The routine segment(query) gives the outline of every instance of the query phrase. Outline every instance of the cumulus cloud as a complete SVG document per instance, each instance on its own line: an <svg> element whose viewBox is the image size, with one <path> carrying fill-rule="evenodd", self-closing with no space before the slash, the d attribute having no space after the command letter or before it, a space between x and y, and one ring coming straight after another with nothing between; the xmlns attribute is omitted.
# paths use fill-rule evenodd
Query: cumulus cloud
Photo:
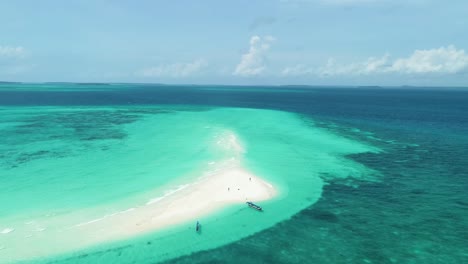
<svg viewBox="0 0 468 264"><path fill-rule="evenodd" d="M161 77L180 78L187 77L191 75L195 74L199 72L207 65L206 61L202 59L199 59L192 62L186 63L176 63L165 65L161 65L154 67L150 67L142 70L137 74L144 77Z"/></svg>
<svg viewBox="0 0 468 264"><path fill-rule="evenodd" d="M337 63L335 59L329 59L326 65L315 69L301 65L286 68L282 71L282 75L291 76L314 74L321 76L358 75L383 74L388 73L413 74L453 74L462 72L468 69L468 54L462 49L458 49L452 45L450 46L424 50L416 50L410 56L402 58L398 58L391 60L389 54L379 57L371 57L361 62L342 64Z"/></svg>
<svg viewBox="0 0 468 264"><path fill-rule="evenodd" d="M261 37L256 35L251 37L250 42L250 47L248 52L242 55L240 63L236 67L232 75L247 77L252 76L256 76L260 74L264 71L266 67L264 63L265 59L265 55L270 48L271 44L274 40L274 38L270 36Z"/></svg>
<svg viewBox="0 0 468 264"><path fill-rule="evenodd" d="M402 58L395 60L393 64L389 70L391 71L409 73L457 73L462 71L468 67L468 54L466 54L464 50L458 50L452 45L445 47L441 47L437 49L425 50L416 50L409 58Z"/></svg>
<svg viewBox="0 0 468 264"><path fill-rule="evenodd" d="M10 46L0 46L0 58L23 58L25 55L25 50L23 47L19 46L14 47Z"/></svg>

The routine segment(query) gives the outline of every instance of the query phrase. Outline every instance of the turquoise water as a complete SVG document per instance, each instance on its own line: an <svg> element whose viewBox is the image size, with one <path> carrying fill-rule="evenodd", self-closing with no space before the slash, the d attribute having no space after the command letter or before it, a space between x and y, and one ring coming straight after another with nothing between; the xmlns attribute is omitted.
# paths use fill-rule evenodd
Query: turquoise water
<svg viewBox="0 0 468 264"><path fill-rule="evenodd" d="M265 262L280 263L316 262L323 263L462 263L467 259L466 215L466 146L466 94L461 92L417 91L413 92L333 89L283 89L271 91L264 87L246 88L126 86L107 90L101 87L65 85L40 87L40 91L31 91L32 86L3 88L0 94L0 130L3 136L0 142L1 205L0 230L13 229L0 235L0 259L19 259L33 247L42 248L48 255L29 261L33 263L155 263L165 260L176 263L234 262L253 263ZM136 237L69 251L59 248L60 242L73 244L75 237L62 237L59 232L63 227L140 205L213 170L212 164L231 158L233 153L213 146L227 134L235 134L246 150L242 157L243 166L272 183L280 192L275 199L261 204L267 210L261 215L243 206L232 206L202 219L204 226L202 235L196 235L191 222L173 228ZM437 108L432 107L436 97Z"/></svg>
<svg viewBox="0 0 468 264"><path fill-rule="evenodd" d="M377 149L338 136L314 126L312 121L295 114L268 110L229 108L212 108L167 106L163 107L134 106L128 107L7 107L3 109L3 130L6 135L10 134L2 144L3 152L7 154L2 163L3 190L0 196L1 201L11 201L2 212L2 229L13 230L2 236L2 244L5 260L14 260L20 254L36 259L52 256L73 253L64 245L74 243L67 235L79 239L78 231L66 231L78 225L99 219L113 213L143 206L154 197L159 197L213 170L213 163L221 163L231 157L232 152L214 146L223 140L225 134L237 135L245 149L243 161L246 168L268 181L278 189L279 195L274 200L263 203L269 208L261 217L255 215L243 205L231 206L224 211L202 220L207 227L203 235L209 242L184 241L184 237L193 235L192 223L180 227L169 234L158 233L153 235L167 242L154 243L152 258L159 260L225 244L267 228L289 217L318 200L322 192L323 180L320 175L325 173L339 178L371 176L372 172L363 166L344 158L348 154L373 151ZM59 237L52 242L48 237ZM75 251L83 249L69 246ZM94 246L102 247L102 243Z"/></svg>

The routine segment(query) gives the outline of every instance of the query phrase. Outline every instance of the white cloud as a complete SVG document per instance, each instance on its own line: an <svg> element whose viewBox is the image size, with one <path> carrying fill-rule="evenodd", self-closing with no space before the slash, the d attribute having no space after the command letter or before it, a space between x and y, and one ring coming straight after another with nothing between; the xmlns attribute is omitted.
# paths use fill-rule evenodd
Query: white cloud
<svg viewBox="0 0 468 264"><path fill-rule="evenodd" d="M436 49L418 50L414 51L409 57L390 59L390 55L387 54L381 57L370 57L364 61L360 62L345 64L338 64L335 59L330 58L325 66L314 68L308 67L301 65L297 65L293 67L287 67L282 71L282 75L289 76L309 75L330 76L357 75L384 74L389 73L412 74L453 74L462 72L468 69L468 54L462 49L457 49L452 45L445 47L441 47Z"/></svg>
<svg viewBox="0 0 468 264"><path fill-rule="evenodd" d="M382 72L386 72L389 64L389 55L387 54L381 57L369 57L366 61L358 63L344 64L337 64L334 58L329 59L327 63L324 67L320 67L317 71L317 74L323 76L346 75L365 75Z"/></svg>
<svg viewBox="0 0 468 264"><path fill-rule="evenodd" d="M9 46L0 46L0 58L23 58L25 55L25 50L23 47L19 46L15 47Z"/></svg>
<svg viewBox="0 0 468 264"><path fill-rule="evenodd" d="M281 73L284 76L297 76L313 74L315 71L314 69L301 64L297 64L299 65L284 68Z"/></svg>
<svg viewBox="0 0 468 264"><path fill-rule="evenodd" d="M201 70L207 65L206 61L202 59L199 59L192 62L186 63L176 63L165 65L161 65L144 69L139 72L138 71L138 75L146 77L162 77L181 78L190 76L197 73Z"/></svg>
<svg viewBox="0 0 468 264"><path fill-rule="evenodd" d="M265 55L270 48L271 44L274 40L274 38L270 36L261 37L256 35L251 37L250 42L250 47L248 52L242 55L240 63L236 67L232 75L244 76L245 77L252 76L256 76L260 74L265 70L266 66L264 65Z"/></svg>
<svg viewBox="0 0 468 264"><path fill-rule="evenodd" d="M391 71L407 73L457 73L462 71L468 67L468 54L466 54L464 50L458 50L453 46L451 45L447 47L441 47L437 49L425 50L416 50L409 58L402 58L395 60L393 64L389 70Z"/></svg>

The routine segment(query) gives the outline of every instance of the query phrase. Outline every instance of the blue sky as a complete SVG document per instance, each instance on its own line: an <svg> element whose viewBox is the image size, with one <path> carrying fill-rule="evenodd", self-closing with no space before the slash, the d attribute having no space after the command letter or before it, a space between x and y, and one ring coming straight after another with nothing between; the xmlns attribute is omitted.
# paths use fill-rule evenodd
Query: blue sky
<svg viewBox="0 0 468 264"><path fill-rule="evenodd" d="M0 0L0 80L15 81L138 82L212 84L299 84L322 85L433 85L468 86L468 1L462 0L304 0L168 1L132 1L114 0L50 1Z"/></svg>

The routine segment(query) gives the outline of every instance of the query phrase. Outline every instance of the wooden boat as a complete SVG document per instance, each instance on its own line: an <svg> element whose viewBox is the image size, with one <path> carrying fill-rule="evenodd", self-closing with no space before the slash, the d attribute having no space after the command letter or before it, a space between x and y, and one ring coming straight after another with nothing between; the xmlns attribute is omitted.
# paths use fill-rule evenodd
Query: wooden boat
<svg viewBox="0 0 468 264"><path fill-rule="evenodd" d="M262 207L259 206L251 202L246 202L248 206L254 209L259 211L263 211Z"/></svg>

